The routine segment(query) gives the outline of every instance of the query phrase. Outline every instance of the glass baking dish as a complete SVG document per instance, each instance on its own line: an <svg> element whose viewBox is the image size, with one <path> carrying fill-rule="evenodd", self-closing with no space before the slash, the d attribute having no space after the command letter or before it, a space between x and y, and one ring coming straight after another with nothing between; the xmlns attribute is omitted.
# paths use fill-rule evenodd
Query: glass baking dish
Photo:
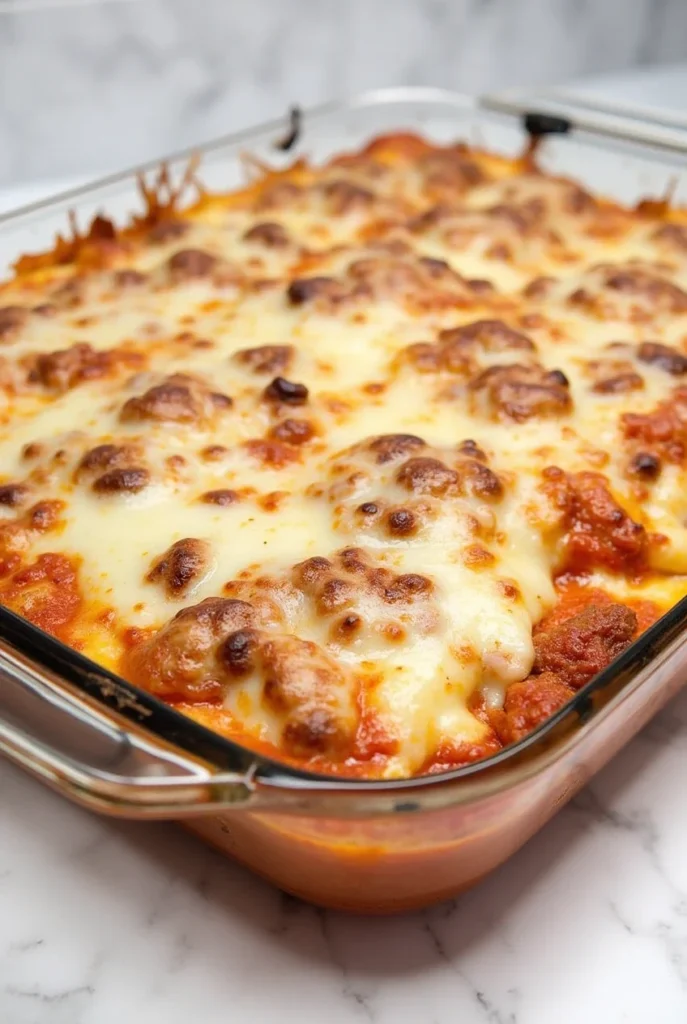
<svg viewBox="0 0 687 1024"><path fill-rule="evenodd" d="M287 767L211 732L61 644L6 609L0 609L0 751L47 783L89 808L120 817L175 819L289 892L321 905L368 912L397 912L446 898L473 884L509 857L678 691L687 672L687 597L669 612L550 719L522 741L485 760L439 775L408 780L378 781L332 779ZM672 188L677 201L687 202L687 187L679 177L687 157L687 134L674 124L658 124L590 109L507 96L473 100L435 89L393 89L304 113L296 142L283 153L284 124L274 123L205 146L197 175L208 189L229 189L245 181L245 152L279 166L302 154L318 160L391 130L416 130L438 141L462 139L511 155L521 152L528 130L547 135L538 153L545 169L574 176L589 187L628 202ZM156 173L157 166L149 165L0 218L0 264L50 244L73 210L76 225L83 229L99 210L123 222L140 208L135 176ZM172 184L181 180L190 154L184 152L167 161Z"/></svg>

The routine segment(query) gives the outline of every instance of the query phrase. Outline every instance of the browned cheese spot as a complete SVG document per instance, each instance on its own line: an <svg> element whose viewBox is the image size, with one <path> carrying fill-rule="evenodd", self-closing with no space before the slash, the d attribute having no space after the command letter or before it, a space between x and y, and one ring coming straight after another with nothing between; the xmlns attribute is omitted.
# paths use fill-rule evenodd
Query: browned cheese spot
<svg viewBox="0 0 687 1024"><path fill-rule="evenodd" d="M272 402L278 402L290 405L303 405L308 401L309 393L308 388L302 383L290 381L280 376L274 378L270 384L266 387L263 393L265 399Z"/></svg>
<svg viewBox="0 0 687 1024"><path fill-rule="evenodd" d="M203 250L197 249L187 249L178 251L171 256L168 262L168 266L171 279L174 283L179 283L187 280L202 279L210 276L217 267L218 261L215 256Z"/></svg>
<svg viewBox="0 0 687 1024"><path fill-rule="evenodd" d="M655 366L673 376L680 376L687 373L687 356L670 346L655 342L644 342L639 345L637 352L638 359L642 362Z"/></svg>
<svg viewBox="0 0 687 1024"><path fill-rule="evenodd" d="M156 559L146 576L148 582L162 584L169 597L180 597L186 594L207 572L211 562L211 550L209 542L195 538L185 538L172 544L169 549Z"/></svg>
<svg viewBox="0 0 687 1024"><path fill-rule="evenodd" d="M130 398L123 406L120 415L121 422L142 422L147 421L189 423L201 423L211 420L215 415L231 408L233 403L229 396L210 391L204 383L186 374L177 373L172 375L159 384L151 387L141 395Z"/></svg>
<svg viewBox="0 0 687 1024"><path fill-rule="evenodd" d="M487 413L496 419L517 422L523 422L532 418L550 418L571 413L573 403L567 378L560 370L548 370L536 364L527 365L511 364L491 367L482 372L470 382L470 388L476 398L484 398Z"/></svg>
<svg viewBox="0 0 687 1024"><path fill-rule="evenodd" d="M246 231L243 236L243 241L255 243L271 248L278 249L288 247L290 243L290 239L287 231L285 227L277 222L273 222L268 221L258 223Z"/></svg>
<svg viewBox="0 0 687 1024"><path fill-rule="evenodd" d="M237 492L231 489L217 489L206 492L202 494L200 499L203 503L217 505L223 507L227 507L233 505L239 500L239 496Z"/></svg>
<svg viewBox="0 0 687 1024"><path fill-rule="evenodd" d="M0 343L6 343L15 340L29 321L29 310L19 305L9 305L4 307L0 307Z"/></svg>
<svg viewBox="0 0 687 1024"><path fill-rule="evenodd" d="M269 436L279 441L292 445L301 445L310 441L315 434L312 424L305 420L291 418L287 418L270 429Z"/></svg>
<svg viewBox="0 0 687 1024"><path fill-rule="evenodd" d="M275 374L285 372L292 363L295 353L293 346L289 345L264 345L258 347L239 350L232 357L235 362L257 374Z"/></svg>
<svg viewBox="0 0 687 1024"><path fill-rule="evenodd" d="M144 489L150 481L150 474L148 470L142 467L129 467L111 470L98 477L93 484L93 490L100 494L137 493Z"/></svg>

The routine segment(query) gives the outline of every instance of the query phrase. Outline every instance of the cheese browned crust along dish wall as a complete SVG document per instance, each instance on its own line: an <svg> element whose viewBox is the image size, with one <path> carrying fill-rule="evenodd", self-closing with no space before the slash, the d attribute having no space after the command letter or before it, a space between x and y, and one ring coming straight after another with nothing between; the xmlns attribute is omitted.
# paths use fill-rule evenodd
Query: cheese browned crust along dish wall
<svg viewBox="0 0 687 1024"><path fill-rule="evenodd" d="M247 189L228 195L204 195L187 211L147 189L148 213L120 232L98 217L87 236L61 239L50 254L22 257L0 296L0 602L219 733L316 772L388 778L437 771L479 759L528 734L687 591L687 219L663 201L625 208L539 170L530 157L512 161L459 144L441 148L412 135L394 134L316 168L301 161L285 172L263 171Z"/></svg>

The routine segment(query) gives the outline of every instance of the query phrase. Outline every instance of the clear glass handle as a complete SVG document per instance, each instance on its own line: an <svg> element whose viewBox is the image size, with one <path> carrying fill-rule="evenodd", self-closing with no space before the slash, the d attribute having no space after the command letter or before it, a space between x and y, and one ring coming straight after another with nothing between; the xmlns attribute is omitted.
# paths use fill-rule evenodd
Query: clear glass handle
<svg viewBox="0 0 687 1024"><path fill-rule="evenodd" d="M677 116L666 115L650 116L634 108L569 94L562 90L534 91L514 89L481 97L478 102L482 109L522 117L533 112L565 119L569 122L569 130L581 130L604 140L611 139L679 154L687 153L687 121Z"/></svg>
<svg viewBox="0 0 687 1024"><path fill-rule="evenodd" d="M230 805L245 804L254 792L251 770L242 773L217 771L136 727L119 725L113 715L103 713L82 697L67 691L59 679L50 679L46 669L35 666L29 658L0 640L0 752L78 802L105 813L132 818L173 818L204 813Z"/></svg>

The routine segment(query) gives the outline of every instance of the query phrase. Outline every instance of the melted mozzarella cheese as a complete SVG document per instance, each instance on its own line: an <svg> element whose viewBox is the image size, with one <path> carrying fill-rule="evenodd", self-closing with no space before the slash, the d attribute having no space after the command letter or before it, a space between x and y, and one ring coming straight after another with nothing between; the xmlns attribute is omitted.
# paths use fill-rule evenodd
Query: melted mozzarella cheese
<svg viewBox="0 0 687 1024"><path fill-rule="evenodd" d="M560 553L545 524L540 471L551 464L570 472L600 467L618 496L632 503L618 423L622 411L648 412L669 394L676 381L658 367L638 364L632 347L649 337L677 345L687 333L687 316L659 316L648 325L627 315L633 296L615 295L613 312L601 320L567 301L574 289L595 286L590 264L641 259L651 264L659 256L644 223L633 219L619 237L593 238L570 213L555 214L568 251L564 260L543 236L523 239L511 258L489 256L489 241L518 242L517 233L456 213L456 224L471 235L458 245L451 224L415 236L397 229L415 254L444 260L466 279L487 278L497 290L482 302L410 309L398 296L373 296L334 309L288 303L284 285L309 258L317 273L344 275L352 257L370 258L368 239L359 237L380 211L355 210L335 218L307 198L262 214L217 200L188 216L184 240L137 247L122 264L151 275L141 287L114 289L108 270L84 276L81 302L44 319L35 315L3 353L18 368L36 355L86 343L102 353L126 344L141 356L141 370L125 369L60 390L29 387L8 398L0 425L0 474L5 481L26 481L36 500L56 496L66 503L61 531L32 537L31 554L59 550L79 555L81 585L90 602L115 609L119 624L158 629L181 608L222 593L229 582L261 573L279 576L301 561L357 545L394 574L420 574L432 581L436 620L431 629L418 629L412 608L397 615L407 639L391 644L380 633L346 646L332 637L331 621L305 601L285 610L288 631L325 649L348 670L376 676L368 701L398 746L383 770L392 776L415 772L442 743L479 742L488 728L469 711L470 694L481 685L490 704L498 704L508 683L527 677L533 661L532 627L556 601L553 580ZM416 536L401 540L369 529L317 491L341 452L376 434L416 433L435 449L447 451L466 438L476 440L505 484L505 496L495 504L471 496L445 503ZM574 404L572 414L517 422L476 413L466 380L441 373L420 373L397 359L410 344L434 341L439 331L489 316L516 325L522 313L543 315L524 330L537 345L536 358L548 369L562 369L569 380ZM276 420L260 394L273 375L257 376L231 357L240 350L265 345L293 345L295 359L283 376L308 385L308 404L281 412L315 424L315 440L284 466L265 465L245 444L265 436ZM174 373L190 374L233 401L233 407L207 422L122 422L122 404ZM660 572L687 573L685 469L670 465L636 514L647 527L667 537L653 561ZM85 454L99 444L138 444L151 482L137 493L99 494L75 470ZM162 264L179 249L204 249L264 283L259 290L203 279L169 284ZM212 558L181 596L146 578L154 561L184 537L207 541ZM224 707L242 730L280 745L280 721L263 699L261 680L253 674L226 692ZM629 360L645 382L641 390L619 395L593 392L590 361ZM514 197L504 191L507 178L475 188L460 199L467 211L482 211ZM373 476L363 479L350 502L401 502L398 486ZM281 223L291 239L285 247L259 247L242 237L260 219ZM656 578L645 582L645 596L671 602L684 592L684 581ZM83 642L92 655L116 667L122 648L96 634ZM522 299L521 287L538 274L557 279L543 301ZM475 568L464 554L475 541L475 522L483 524L488 564ZM32 285L20 277L4 289L7 304L33 302ZM480 366L529 361L531 353L482 352ZM218 489L236 489L239 499L223 508L200 499ZM623 595L629 586L615 575L598 572L598 585ZM542 195L543 178L517 192L518 201ZM674 282L687 287L687 261L679 262L669 272ZM378 613L362 594L356 606L368 619ZM405 197L407 208L423 209L415 187ZM207 344L195 347L179 337L186 331ZM40 455L27 459L29 445L40 445ZM398 201L394 177L387 201ZM625 341L627 350L607 347Z"/></svg>

